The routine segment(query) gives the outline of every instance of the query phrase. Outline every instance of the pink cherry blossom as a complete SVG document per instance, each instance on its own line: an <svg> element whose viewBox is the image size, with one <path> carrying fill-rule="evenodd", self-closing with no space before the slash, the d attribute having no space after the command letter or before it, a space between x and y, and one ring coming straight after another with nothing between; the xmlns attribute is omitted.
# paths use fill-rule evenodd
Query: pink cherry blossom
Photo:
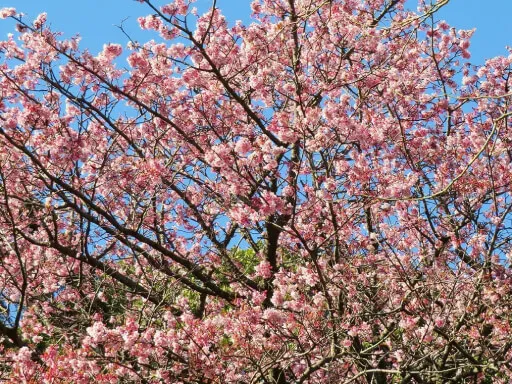
<svg viewBox="0 0 512 384"><path fill-rule="evenodd" d="M192 1L177 0L159 5L145 0L138 23L149 41L109 43L95 54L53 30L44 13L29 23L12 8L0 9L0 17L17 22L17 31L0 42L0 368L2 379L12 383L269 383L510 382L512 378L512 270L512 146L510 122L510 86L512 55L493 57L482 63L469 62L473 30L458 30L437 18L437 7L421 2L417 12L407 11L407 1L359 0L255 0L250 24L229 21L218 7L191 9Z"/></svg>
<svg viewBox="0 0 512 384"><path fill-rule="evenodd" d="M8 7L0 9L0 19L5 19L12 16L16 15L16 9L11 7Z"/></svg>

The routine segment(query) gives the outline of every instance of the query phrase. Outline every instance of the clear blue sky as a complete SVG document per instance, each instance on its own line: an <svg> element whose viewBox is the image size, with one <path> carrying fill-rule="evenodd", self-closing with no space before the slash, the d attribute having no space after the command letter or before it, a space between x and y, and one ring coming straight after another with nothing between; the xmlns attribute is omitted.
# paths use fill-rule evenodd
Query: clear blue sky
<svg viewBox="0 0 512 384"><path fill-rule="evenodd" d="M105 42L113 42L126 43L126 38L117 27L125 18L124 27L129 31L140 41L151 38L150 34L141 34L136 25L136 17L150 13L149 9L145 5L133 0L98 0L76 1L54 0L43 1L39 0L0 0L0 7L14 7L23 12L31 19L41 12L46 11L54 29L63 31L68 37L78 33L82 36L81 47L88 47L93 52L99 51ZM477 31L473 37L471 51L473 64L480 64L487 58L497 55L509 55L504 46L512 45L512 23L510 19L512 12L512 0L451 0L449 4L438 14L438 18L445 19L450 24L458 29L470 29L476 27ZM230 21L240 19L246 22L250 21L250 0L218 0L219 5ZM11 31L14 26L12 22L7 20L0 20L0 39L4 39L7 33ZM211 0L198 0L196 4L200 8L208 5ZM164 0L155 0L154 3L160 5L169 2ZM414 0L410 0L411 4L415 4Z"/></svg>

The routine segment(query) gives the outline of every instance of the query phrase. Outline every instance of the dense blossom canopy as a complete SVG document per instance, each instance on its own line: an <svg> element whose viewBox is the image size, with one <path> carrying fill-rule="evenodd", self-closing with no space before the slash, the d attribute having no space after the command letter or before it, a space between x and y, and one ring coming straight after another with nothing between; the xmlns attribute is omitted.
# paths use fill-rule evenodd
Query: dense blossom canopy
<svg viewBox="0 0 512 384"><path fill-rule="evenodd" d="M251 24L228 22L214 3L204 15L185 0L162 5L143 0L140 28L154 33L154 41L107 44L98 55L79 48L79 38L66 39L48 27L45 13L29 22L14 8L1 9L0 17L16 20L18 30L0 45L0 379L13 383L231 383L235 384L340 383L509 383L512 378L512 195L512 148L509 100L512 56L495 57L477 67L469 62L470 30L456 30L437 18L436 12L447 0L408 11L403 0L254 0Z"/></svg>

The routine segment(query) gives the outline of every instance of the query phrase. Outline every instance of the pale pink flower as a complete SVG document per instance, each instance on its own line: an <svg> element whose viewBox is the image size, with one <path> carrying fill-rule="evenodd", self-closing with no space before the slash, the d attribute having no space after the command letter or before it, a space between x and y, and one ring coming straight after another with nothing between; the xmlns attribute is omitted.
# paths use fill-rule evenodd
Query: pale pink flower
<svg viewBox="0 0 512 384"><path fill-rule="evenodd" d="M9 17L14 16L16 13L16 9L11 7L9 8L4 8L0 9L0 19L5 19Z"/></svg>

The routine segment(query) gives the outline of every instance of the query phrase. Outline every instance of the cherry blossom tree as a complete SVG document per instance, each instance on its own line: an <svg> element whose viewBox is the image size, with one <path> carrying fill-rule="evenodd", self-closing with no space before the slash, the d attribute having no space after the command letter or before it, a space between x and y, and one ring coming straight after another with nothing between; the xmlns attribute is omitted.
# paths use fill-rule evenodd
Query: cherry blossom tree
<svg viewBox="0 0 512 384"><path fill-rule="evenodd" d="M48 27L45 13L30 22L13 8L1 9L0 17L15 20L18 31L0 43L0 379L14 383L236 383L241 384L342 383L509 383L512 378L512 194L512 135L509 83L512 55L492 58L478 67L469 61L470 30L456 30L437 18L436 11L448 1L420 3L416 12L408 11L404 0L254 0L251 25L228 22L214 1L204 15L185 0L163 5L141 0L140 28L152 31L154 39L145 43L107 44L98 55L80 48L78 38L65 38Z"/></svg>

